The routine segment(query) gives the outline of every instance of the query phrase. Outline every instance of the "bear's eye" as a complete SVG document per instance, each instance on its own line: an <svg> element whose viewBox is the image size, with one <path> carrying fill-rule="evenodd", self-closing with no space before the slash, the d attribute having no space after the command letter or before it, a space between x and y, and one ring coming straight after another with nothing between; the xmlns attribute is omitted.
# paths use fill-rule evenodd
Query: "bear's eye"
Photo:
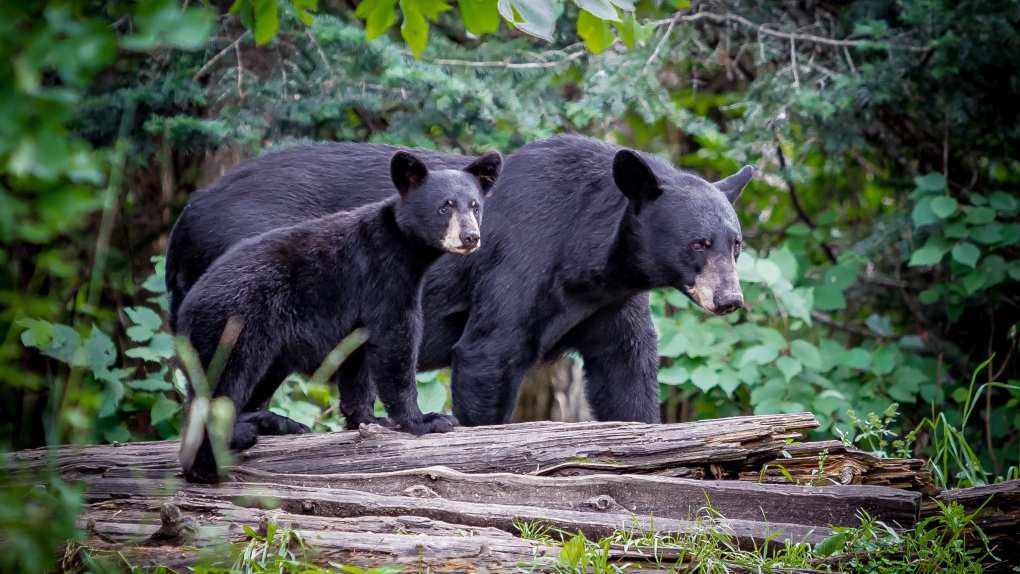
<svg viewBox="0 0 1020 574"><path fill-rule="evenodd" d="M709 243L708 240L698 240L691 243L691 248L696 251L700 251L708 247Z"/></svg>
<svg viewBox="0 0 1020 574"><path fill-rule="evenodd" d="M479 208L479 204L475 201L473 201L470 206L472 210L476 213L478 212Z"/></svg>
<svg viewBox="0 0 1020 574"><path fill-rule="evenodd" d="M449 213L449 207L445 205L439 209L439 213L443 215Z"/></svg>
<svg viewBox="0 0 1020 574"><path fill-rule="evenodd" d="M736 239L734 243L734 247L733 247L735 255L739 255L741 253L742 249L742 240L740 239Z"/></svg>

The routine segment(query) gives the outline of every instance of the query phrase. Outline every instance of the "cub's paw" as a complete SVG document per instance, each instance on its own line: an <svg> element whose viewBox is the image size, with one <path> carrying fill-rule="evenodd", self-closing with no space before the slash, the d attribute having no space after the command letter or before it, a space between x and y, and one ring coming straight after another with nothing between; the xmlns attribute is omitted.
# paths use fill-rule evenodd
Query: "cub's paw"
<svg viewBox="0 0 1020 574"><path fill-rule="evenodd" d="M260 432L257 425L249 422L241 421L235 424L230 444L231 450L238 451L242 451L250 449L257 443Z"/></svg>
<svg viewBox="0 0 1020 574"><path fill-rule="evenodd" d="M451 431L460 424L455 417L448 415L437 413L425 413L421 420L408 424L401 423L400 430L413 434L418 435L433 433L443 433Z"/></svg>
<svg viewBox="0 0 1020 574"><path fill-rule="evenodd" d="M275 435L306 434L312 432L308 426L281 415L275 413L270 411L257 411L255 412L242 413L238 420L239 425L245 423L253 425L257 428L258 435Z"/></svg>

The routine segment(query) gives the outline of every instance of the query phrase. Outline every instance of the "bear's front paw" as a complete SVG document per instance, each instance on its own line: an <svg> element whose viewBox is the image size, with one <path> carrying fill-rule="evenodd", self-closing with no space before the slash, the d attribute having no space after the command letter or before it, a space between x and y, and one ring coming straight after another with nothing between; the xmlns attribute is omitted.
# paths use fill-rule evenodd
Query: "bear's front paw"
<svg viewBox="0 0 1020 574"><path fill-rule="evenodd" d="M427 413L423 415L422 424L423 431L415 434L440 433L450 432L459 425L458 420L453 416L437 413Z"/></svg>
<svg viewBox="0 0 1020 574"><path fill-rule="evenodd" d="M408 432L412 434L427 434L433 432L449 432L461 424L453 416L436 413L425 413L421 418L409 420L397 420L400 425L395 429L404 432Z"/></svg>

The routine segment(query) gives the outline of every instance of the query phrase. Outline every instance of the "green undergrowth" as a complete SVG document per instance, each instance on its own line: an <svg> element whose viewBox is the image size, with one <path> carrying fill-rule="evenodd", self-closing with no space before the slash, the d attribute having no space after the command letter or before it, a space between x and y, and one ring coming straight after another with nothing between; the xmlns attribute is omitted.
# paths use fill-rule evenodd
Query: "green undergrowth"
<svg viewBox="0 0 1020 574"><path fill-rule="evenodd" d="M996 560L983 533L959 503L939 504L940 512L909 529L901 529L863 513L858 527L835 527L831 536L816 544L788 539L780 528L749 548L743 547L721 527L723 518L709 505L703 509L690 530L681 534L656 532L653 518L649 530L627 525L598 541L537 522L515 522L520 537L544 546L559 547L558 557L540 556L537 548L531 557L524 556L516 566L518 572L590 573L595 574L653 569L678 574L720 574L734 572L770 573L794 569L824 572L869 573L924 573L977 574ZM84 573L130 572L134 574L386 574L434 571L420 560L418 564L358 566L316 561L316 550L295 530L268 522L258 531L245 525L247 540L203 550L195 566L185 569L132 566L122 553L98 551L76 544L69 545L61 570ZM981 543L973 545L975 536Z"/></svg>
<svg viewBox="0 0 1020 574"><path fill-rule="evenodd" d="M631 570L653 569L673 573L709 574L737 572L775 572L796 569L824 572L869 573L939 573L962 574L983 572L985 564L997 561L982 531L973 522L975 514L967 514L960 504L938 504L941 512L918 523L914 528L902 530L862 512L859 527L833 527L833 535L816 544L787 539L782 529L777 529L751 548L741 547L736 538L726 533L720 524L721 516L708 505L691 529L682 534L665 534L625 528L598 540L590 540L581 533L571 533L539 523L516 523L519 536L542 544L560 546L560 552L557 558L538 557L538 553L520 562L518 569L523 572L590 573L615 573ZM976 537L982 542L974 547L972 537ZM631 562L620 560L625 553Z"/></svg>

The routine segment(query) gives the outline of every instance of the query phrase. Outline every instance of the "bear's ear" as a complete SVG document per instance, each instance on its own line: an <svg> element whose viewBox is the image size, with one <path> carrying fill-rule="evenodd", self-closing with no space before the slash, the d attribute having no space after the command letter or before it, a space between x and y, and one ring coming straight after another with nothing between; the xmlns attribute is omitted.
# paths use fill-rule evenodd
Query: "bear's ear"
<svg viewBox="0 0 1020 574"><path fill-rule="evenodd" d="M498 151L490 151L479 158L466 167L464 171L475 177L481 190L483 196L487 196L489 192L494 186L502 168L502 157Z"/></svg>
<svg viewBox="0 0 1020 574"><path fill-rule="evenodd" d="M406 194L411 190L418 187L424 182L428 175L428 171L424 163L415 155L407 151L397 151L392 158L390 166L392 180L397 189L402 196Z"/></svg>
<svg viewBox="0 0 1020 574"><path fill-rule="evenodd" d="M713 184L724 193L731 204L734 204L739 198L744 188L753 176L754 169L751 165L745 166L735 174Z"/></svg>
<svg viewBox="0 0 1020 574"><path fill-rule="evenodd" d="M648 164L636 153L627 149L622 149L616 153L613 162L613 177L614 181L623 194L639 206L643 203L657 199L662 193L661 183Z"/></svg>

